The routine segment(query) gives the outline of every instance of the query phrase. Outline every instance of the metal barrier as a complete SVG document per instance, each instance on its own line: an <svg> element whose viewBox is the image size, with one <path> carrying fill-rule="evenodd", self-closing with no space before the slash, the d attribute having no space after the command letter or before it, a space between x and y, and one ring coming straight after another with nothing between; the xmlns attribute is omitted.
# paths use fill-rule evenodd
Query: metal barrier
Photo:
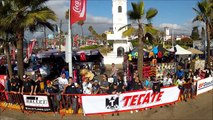
<svg viewBox="0 0 213 120"><path fill-rule="evenodd" d="M81 98L82 94L60 94L62 93L54 94L44 94L30 95L29 93L19 94L21 93L12 92L0 91L0 107L4 107L3 111L8 108L8 104L12 104L17 106L17 108L23 111L21 112L34 111L34 109L29 109L26 107L30 107L28 106L33 105L32 98L32 97L37 98L34 100L39 100L39 97L46 99L46 102L47 100L49 105L48 107L50 108L50 112L59 113L59 114L64 115L67 113L72 114L70 113L77 114L80 112L78 111L82 109L82 103ZM188 88L192 90L183 91L182 93L183 94L178 97L180 97L183 95L187 95L186 99L188 98L188 94L190 94L191 97L196 96L197 88L199 86L199 88L205 88L205 85L203 84L204 80L198 80L201 81L200 85L197 85L194 86L190 88L188 86ZM49 112L41 109L38 110L40 110L43 112ZM33 107L42 107L42 106L30 106ZM42 102L47 103L43 101L38 101L38 103ZM29 102L29 104L26 104L26 102ZM28 98L29 98L29 100L25 99ZM6 105L4 104L1 103L6 103ZM47 107L48 106L44 106L43 107ZM36 102L35 105L37 104Z"/></svg>
<svg viewBox="0 0 213 120"><path fill-rule="evenodd" d="M79 108L81 107L80 96L82 95L78 94L44 94L30 95L29 93L19 94L21 93L11 92L1 91L0 94L0 102L4 102L4 106L1 104L0 106L2 107L3 106L4 108L3 112L6 108L8 108L9 103L11 105L16 105L15 109L18 109L22 110L22 112L30 111L34 111L34 112L39 111L39 110L43 112L50 112L48 111L42 111L42 109L36 109L29 108L28 104L25 103L30 101L25 99L27 98L23 96L25 96L30 97L28 96L37 97L37 100L39 100L39 97L44 96L42 97L47 97L47 98L49 105L50 111L55 113L59 113L63 115L64 115L67 113L72 114L70 113L77 114L78 114ZM37 107L35 106L30 106L33 107ZM30 99L32 99L31 97ZM33 110L37 110L35 111ZM17 107L18 105L18 108Z"/></svg>

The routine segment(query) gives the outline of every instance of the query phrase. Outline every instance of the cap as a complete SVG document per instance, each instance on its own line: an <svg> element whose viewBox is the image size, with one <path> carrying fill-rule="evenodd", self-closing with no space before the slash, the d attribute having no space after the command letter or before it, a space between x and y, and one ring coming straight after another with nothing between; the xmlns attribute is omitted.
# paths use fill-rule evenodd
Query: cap
<svg viewBox="0 0 213 120"><path fill-rule="evenodd" d="M49 84L52 82L49 80L47 80L46 83Z"/></svg>
<svg viewBox="0 0 213 120"><path fill-rule="evenodd" d="M100 82L98 80L94 80L94 82Z"/></svg>
<svg viewBox="0 0 213 120"><path fill-rule="evenodd" d="M117 86L117 82L113 82L112 84Z"/></svg>

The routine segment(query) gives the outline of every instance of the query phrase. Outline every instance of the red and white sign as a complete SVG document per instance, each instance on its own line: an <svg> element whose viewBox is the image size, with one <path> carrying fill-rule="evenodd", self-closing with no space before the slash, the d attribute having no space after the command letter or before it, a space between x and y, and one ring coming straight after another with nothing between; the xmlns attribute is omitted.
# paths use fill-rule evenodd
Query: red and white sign
<svg viewBox="0 0 213 120"><path fill-rule="evenodd" d="M0 91L4 90L5 88L6 79L6 75L0 75Z"/></svg>
<svg viewBox="0 0 213 120"><path fill-rule="evenodd" d="M180 91L177 86L172 86L174 87L163 88L162 87L161 92L153 94L152 90L144 91L132 92L120 94L112 95L88 95L82 96L82 100L83 110L85 114L98 114L111 113L117 111L122 111L135 110L139 109L152 107L167 104L172 103L177 101L180 93Z"/></svg>
<svg viewBox="0 0 213 120"><path fill-rule="evenodd" d="M209 78L202 79L197 82L197 95L201 94L202 93L209 91L213 89L213 77L207 77Z"/></svg>
<svg viewBox="0 0 213 120"><path fill-rule="evenodd" d="M81 20L85 20L86 18L86 0L69 0L71 1L70 4L70 11L71 9L70 14L70 23L71 25Z"/></svg>

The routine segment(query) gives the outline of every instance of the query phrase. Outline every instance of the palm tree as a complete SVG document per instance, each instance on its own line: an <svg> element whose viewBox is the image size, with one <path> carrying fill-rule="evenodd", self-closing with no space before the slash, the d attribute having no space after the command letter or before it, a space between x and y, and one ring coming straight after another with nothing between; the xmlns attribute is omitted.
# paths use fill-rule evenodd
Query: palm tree
<svg viewBox="0 0 213 120"><path fill-rule="evenodd" d="M12 70L11 60L10 51L10 41L8 40L8 36L7 34L5 39L0 39L0 44L2 45L2 49L3 47L6 54L7 62L8 67L7 65L7 68L9 73L9 77L12 78L12 73L13 75Z"/></svg>
<svg viewBox="0 0 213 120"><path fill-rule="evenodd" d="M210 39L211 41L210 34L211 32L213 27L212 26L212 20L211 22L213 11L213 3L209 0L202 0L202 1L197 3L197 8L193 8L193 9L196 13L197 14L195 18L194 17L193 22L198 21L200 21L205 23L206 30L204 31L206 31L207 47L207 65L210 69Z"/></svg>
<svg viewBox="0 0 213 120"><path fill-rule="evenodd" d="M18 68L18 73L21 80L23 77L24 72L23 59L23 45L24 33L26 30L35 31L40 28L43 27L47 27L52 30L53 30L53 26L49 21L49 20L56 21L57 18L54 12L47 7L45 6L45 2L49 1L47 0L35 0L37 1L31 0L12 0L8 1L5 1L4 4L6 4L2 7L7 7L8 9L6 13L0 13L3 14L7 14L6 16L1 18L0 21L0 25L4 26L6 28L10 26L15 32L16 30L17 46L17 50L18 50L17 54Z"/></svg>
<svg viewBox="0 0 213 120"><path fill-rule="evenodd" d="M12 29L11 26L7 27L6 28L1 25L0 26L0 36L2 36L0 40L0 43L6 54L7 62L7 66L8 64L7 68L9 73L9 77L12 78L12 73L13 75L12 70L11 60L10 49L11 45L15 44L14 43L15 38L13 37L15 37L14 34L15 33ZM2 18L6 16L8 14L1 14L4 13L10 8L8 7L2 7L5 5L2 1L0 4L0 18Z"/></svg>
<svg viewBox="0 0 213 120"><path fill-rule="evenodd" d="M69 8L65 13L65 19L68 20L69 18Z"/></svg>
<svg viewBox="0 0 213 120"><path fill-rule="evenodd" d="M129 19L137 22L138 29L136 31L131 25L127 25L128 27L128 28L123 34L124 36L128 36L132 35L132 33L136 32L136 34L138 37L139 42L138 47L138 59L137 63L139 74L139 79L142 80L143 78L142 70L143 66L143 59L144 51L143 53L144 44L146 41L147 36L151 41L152 36L150 35L158 33L157 32L157 30L153 29L153 27L151 23L152 18L157 15L158 11L156 9L152 8L150 8L145 14L144 6L144 2L142 1L138 3L136 3L132 2L131 5L133 10L128 11L128 15ZM148 24L142 23L145 20L147 20Z"/></svg>
<svg viewBox="0 0 213 120"><path fill-rule="evenodd" d="M78 21L78 25L82 26L81 27L82 37L84 40L84 36L83 29L84 21L83 20L79 20L81 21Z"/></svg>

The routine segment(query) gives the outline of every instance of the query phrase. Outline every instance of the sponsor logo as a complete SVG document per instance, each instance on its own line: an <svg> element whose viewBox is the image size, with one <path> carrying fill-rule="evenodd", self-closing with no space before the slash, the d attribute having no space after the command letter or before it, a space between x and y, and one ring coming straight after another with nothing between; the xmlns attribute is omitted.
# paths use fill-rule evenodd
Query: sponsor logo
<svg viewBox="0 0 213 120"><path fill-rule="evenodd" d="M209 87L213 85L213 80L209 82L204 82L199 84L198 88L199 90Z"/></svg>
<svg viewBox="0 0 213 120"><path fill-rule="evenodd" d="M112 109L113 110L118 109L119 103L119 97L116 97L114 96L110 98L106 98L105 102L106 100L106 108L108 109Z"/></svg>
<svg viewBox="0 0 213 120"><path fill-rule="evenodd" d="M26 104L35 104L36 106L47 105L48 104L48 100L42 99L38 97L26 97Z"/></svg>
<svg viewBox="0 0 213 120"><path fill-rule="evenodd" d="M73 11L74 11L80 15L80 17L83 17L85 13L85 7L86 7L85 3L86 5L85 1L81 0L74 0Z"/></svg>
<svg viewBox="0 0 213 120"><path fill-rule="evenodd" d="M140 105L145 104L153 103L161 101L161 98L164 92L165 91L160 91L162 92L154 93L148 92L148 93L136 95L129 96L125 96L122 101L124 101L124 103L123 107L132 106L136 106Z"/></svg>

